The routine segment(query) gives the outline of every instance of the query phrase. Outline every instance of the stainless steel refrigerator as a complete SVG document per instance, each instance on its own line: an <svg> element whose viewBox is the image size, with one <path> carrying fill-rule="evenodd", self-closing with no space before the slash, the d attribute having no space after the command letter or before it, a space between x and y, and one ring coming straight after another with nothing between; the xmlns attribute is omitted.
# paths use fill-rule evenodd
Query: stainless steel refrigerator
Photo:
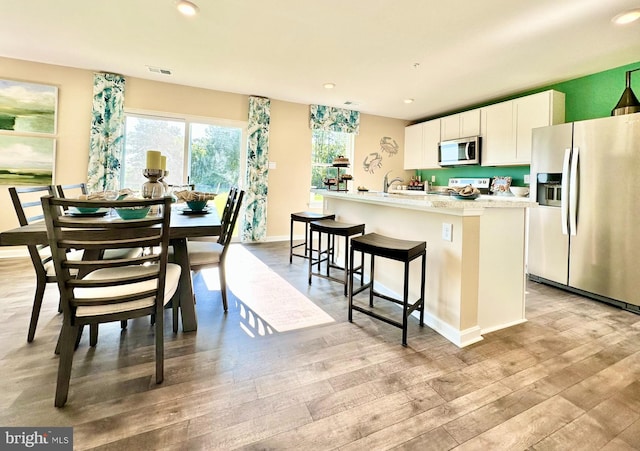
<svg viewBox="0 0 640 451"><path fill-rule="evenodd" d="M568 289L640 313L640 113L589 120L534 129L531 171L531 196L540 204L530 210L528 260L527 268L530 279Z"/></svg>

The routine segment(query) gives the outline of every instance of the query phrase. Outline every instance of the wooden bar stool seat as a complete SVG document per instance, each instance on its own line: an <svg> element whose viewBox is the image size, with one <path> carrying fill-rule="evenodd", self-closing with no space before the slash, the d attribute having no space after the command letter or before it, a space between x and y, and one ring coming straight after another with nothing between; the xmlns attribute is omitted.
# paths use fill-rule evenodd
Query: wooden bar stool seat
<svg viewBox="0 0 640 451"><path fill-rule="evenodd" d="M344 284L344 295L347 296L347 288L349 261L349 245L350 237L358 234L363 235L365 230L365 224L351 224L328 219L310 222L310 234L309 238L310 248L308 279L309 286L312 282L312 276L323 278ZM343 266L338 265L335 261L335 236L344 237L345 244L344 251L345 262ZM343 270L344 274L342 279L331 275L331 269ZM313 249L313 240L314 232L318 233L317 249ZM323 233L327 235L326 248L322 250L322 237ZM362 265L355 267L356 273L359 269L361 275ZM326 263L324 274L322 271L322 262ZM316 257L313 256L315 251ZM317 266L317 270L313 269Z"/></svg>
<svg viewBox="0 0 640 451"><path fill-rule="evenodd" d="M308 259L308 252L310 245L308 240L309 228L309 223L313 221L327 219L335 219L335 215L331 214L317 213L305 211L302 212L292 213L290 223L290 263L292 263L293 255ZM303 243L293 245L293 236L294 222L300 222L304 223L305 229L305 238ZM301 246L304 246L304 254L295 253L294 249Z"/></svg>
<svg viewBox="0 0 640 451"><path fill-rule="evenodd" d="M426 241L411 241L392 238L375 233L370 233L352 239L350 254L352 265L354 253L358 251L362 253L362 266L364 266L364 255L369 254L371 258L370 273L369 281L354 292L353 285L353 276L357 269L350 266L348 286L349 284L348 299L349 304L348 319L352 323L352 311L355 310L402 329L402 345L407 347L407 330L408 318L415 309L420 312L420 326L424 326L424 297L426 273ZM397 299L375 291L374 282L375 256L402 262L404 263L404 274L403 299ZM420 297L413 303L409 303L409 276L410 262L422 256L421 267L421 280ZM374 305L374 296L393 302L402 306L402 323L396 320L373 311ZM356 294L369 289L369 309L353 304L353 298Z"/></svg>

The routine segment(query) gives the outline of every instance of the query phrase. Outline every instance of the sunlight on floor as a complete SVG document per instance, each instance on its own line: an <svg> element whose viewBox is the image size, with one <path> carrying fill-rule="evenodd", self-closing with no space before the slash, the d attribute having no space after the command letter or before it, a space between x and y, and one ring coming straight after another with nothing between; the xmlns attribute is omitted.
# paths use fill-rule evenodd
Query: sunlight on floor
<svg viewBox="0 0 640 451"><path fill-rule="evenodd" d="M296 289L243 247L239 245L231 245L227 257L227 283L230 290L240 302L239 309L243 323L239 326L250 336L261 336L324 324L333 323L334 319ZM217 269L209 273L202 273L209 289L219 290Z"/></svg>

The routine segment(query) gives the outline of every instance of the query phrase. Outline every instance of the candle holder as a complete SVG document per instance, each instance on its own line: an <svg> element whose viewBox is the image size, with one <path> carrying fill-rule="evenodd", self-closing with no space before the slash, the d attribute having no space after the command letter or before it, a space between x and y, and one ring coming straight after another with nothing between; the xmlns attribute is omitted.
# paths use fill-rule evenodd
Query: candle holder
<svg viewBox="0 0 640 451"><path fill-rule="evenodd" d="M169 187L167 183L164 179L169 175L169 171L165 170L161 170L162 174L158 179L158 182L162 183L162 184L164 188L164 193L167 194L169 193Z"/></svg>
<svg viewBox="0 0 640 451"><path fill-rule="evenodd" d="M143 169L143 175L149 180L142 185L142 198L158 198L163 196L165 192L164 186L159 180L163 175L163 171L160 169Z"/></svg>

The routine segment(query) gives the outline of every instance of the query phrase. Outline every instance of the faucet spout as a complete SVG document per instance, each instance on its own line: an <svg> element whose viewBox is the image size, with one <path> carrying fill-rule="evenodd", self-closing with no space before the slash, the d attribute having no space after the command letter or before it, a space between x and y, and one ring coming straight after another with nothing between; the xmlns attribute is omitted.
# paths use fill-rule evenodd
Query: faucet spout
<svg viewBox="0 0 640 451"><path fill-rule="evenodd" d="M384 175L383 184L383 192L388 194L388 190L391 185L396 182L403 182L403 179L399 177L395 177L395 178L389 181L387 176L393 171L389 171Z"/></svg>

